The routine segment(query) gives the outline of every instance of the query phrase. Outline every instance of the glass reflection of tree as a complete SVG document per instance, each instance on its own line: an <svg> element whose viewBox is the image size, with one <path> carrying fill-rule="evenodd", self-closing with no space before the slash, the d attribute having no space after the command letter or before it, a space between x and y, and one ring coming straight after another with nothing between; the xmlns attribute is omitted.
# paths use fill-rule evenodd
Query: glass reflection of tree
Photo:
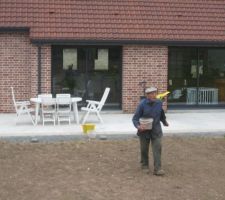
<svg viewBox="0 0 225 200"><path fill-rule="evenodd" d="M65 83L63 85L68 88L69 88L71 94L72 92L73 94L73 91L76 86L76 82L73 72L73 64L72 64L68 66L68 68L65 73L65 77L63 82Z"/></svg>

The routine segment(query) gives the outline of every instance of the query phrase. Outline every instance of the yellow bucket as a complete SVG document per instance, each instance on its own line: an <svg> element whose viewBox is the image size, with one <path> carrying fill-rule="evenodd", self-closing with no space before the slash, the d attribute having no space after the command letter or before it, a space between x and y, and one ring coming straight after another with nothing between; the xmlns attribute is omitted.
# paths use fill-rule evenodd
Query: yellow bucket
<svg viewBox="0 0 225 200"><path fill-rule="evenodd" d="M95 124L83 124L82 126L83 132L84 134L88 134L90 132L95 130Z"/></svg>

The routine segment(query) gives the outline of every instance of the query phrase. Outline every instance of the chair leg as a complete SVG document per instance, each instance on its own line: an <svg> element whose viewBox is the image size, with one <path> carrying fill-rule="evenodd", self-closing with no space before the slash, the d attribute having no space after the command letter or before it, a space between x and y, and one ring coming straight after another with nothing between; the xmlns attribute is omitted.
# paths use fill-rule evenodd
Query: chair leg
<svg viewBox="0 0 225 200"><path fill-rule="evenodd" d="M19 111L16 115L17 115L16 120L16 125L17 125L19 118L20 116L21 118L21 115Z"/></svg>
<svg viewBox="0 0 225 200"><path fill-rule="evenodd" d="M90 112L91 111L87 111L83 118L82 123L83 125L85 123Z"/></svg>
<svg viewBox="0 0 225 200"><path fill-rule="evenodd" d="M103 122L103 121L102 117L101 117L99 112L96 112L96 114L99 119L102 124Z"/></svg>
<svg viewBox="0 0 225 200"><path fill-rule="evenodd" d="M34 120L31 114L29 113L31 112L27 112L29 116L30 117L33 124L34 126L35 124Z"/></svg>

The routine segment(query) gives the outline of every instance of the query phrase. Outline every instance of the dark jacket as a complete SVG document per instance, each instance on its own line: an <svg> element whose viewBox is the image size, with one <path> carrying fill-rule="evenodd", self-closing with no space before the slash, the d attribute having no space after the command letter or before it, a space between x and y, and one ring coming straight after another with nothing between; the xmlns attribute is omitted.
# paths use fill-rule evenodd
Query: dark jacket
<svg viewBox="0 0 225 200"><path fill-rule="evenodd" d="M143 99L138 106L134 115L132 119L133 123L136 128L138 128L138 125L140 125L139 120L141 118L153 118L153 123L152 130L145 131L141 133L137 132L137 135L144 134L147 136L155 138L162 137L163 133L162 132L161 124L160 123L160 119L162 111L162 102L159 100L152 101L148 99Z"/></svg>

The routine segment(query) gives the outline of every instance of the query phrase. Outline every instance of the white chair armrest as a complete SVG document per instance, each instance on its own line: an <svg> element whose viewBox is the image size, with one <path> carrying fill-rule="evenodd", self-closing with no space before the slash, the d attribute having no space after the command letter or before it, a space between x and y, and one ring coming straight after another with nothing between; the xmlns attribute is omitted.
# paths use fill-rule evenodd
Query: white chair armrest
<svg viewBox="0 0 225 200"><path fill-rule="evenodd" d="M16 104L22 106L24 106L31 105L30 101L16 101Z"/></svg>

